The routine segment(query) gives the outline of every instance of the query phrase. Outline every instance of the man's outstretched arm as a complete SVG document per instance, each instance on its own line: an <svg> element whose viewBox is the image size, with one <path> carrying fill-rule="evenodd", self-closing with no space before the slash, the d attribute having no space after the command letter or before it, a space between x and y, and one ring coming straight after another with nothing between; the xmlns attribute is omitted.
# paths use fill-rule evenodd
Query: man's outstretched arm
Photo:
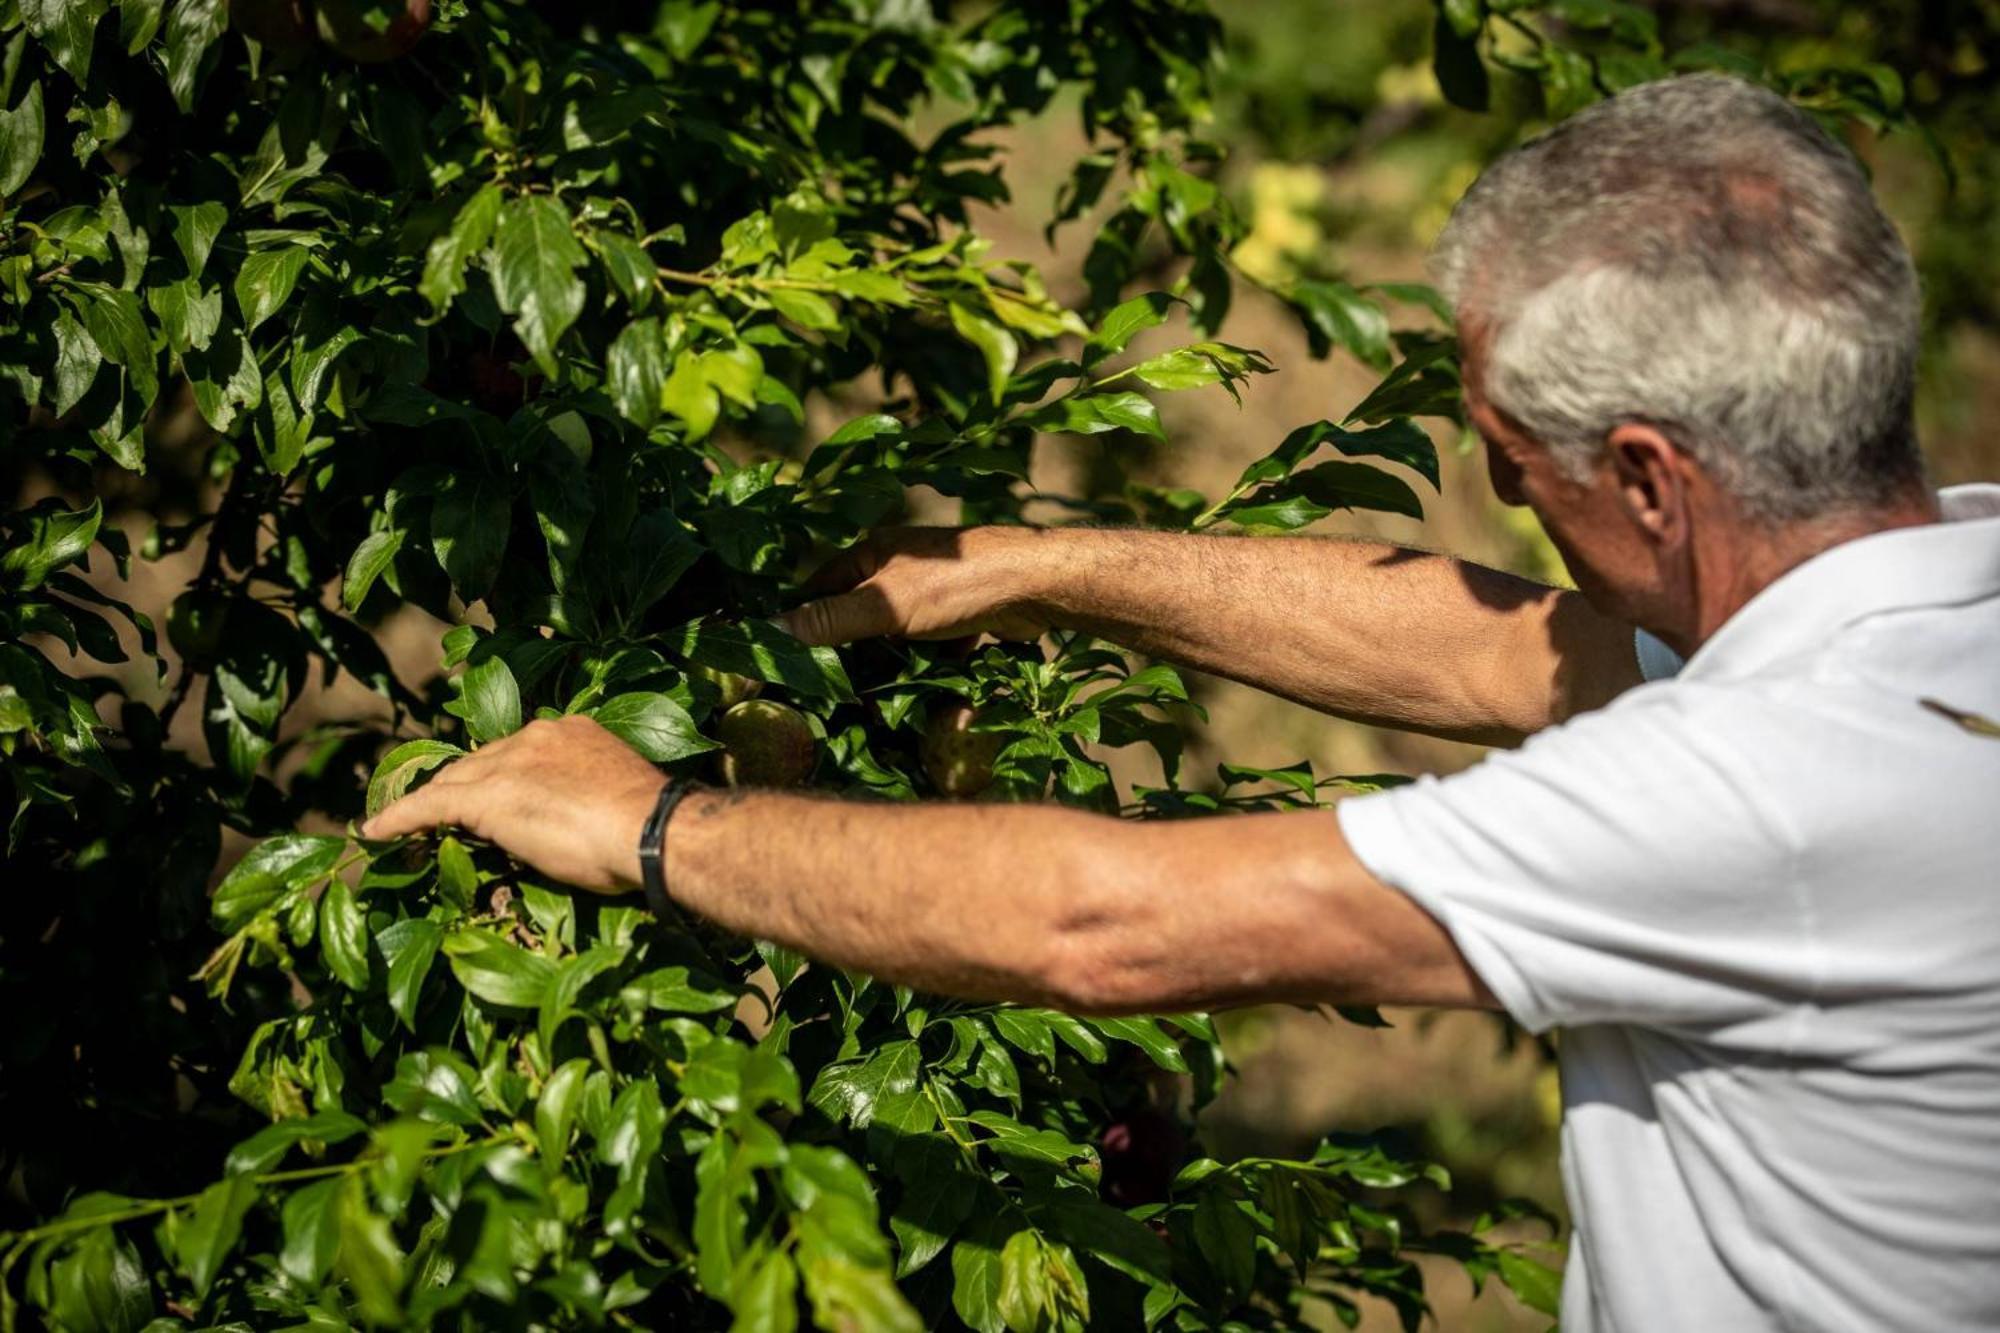
<svg viewBox="0 0 2000 1333"><path fill-rule="evenodd" d="M984 630L1019 636L1052 627L1077 630L1255 686L1342 717L1481 743L1504 745L1608 700L1639 681L1630 627L1596 613L1581 596L1457 559L1376 543L1304 538L1244 538L1094 529L906 529L880 535L831 565L820 582L828 596L788 614L783 623L807 642L825 644L883 635L939 639Z"/></svg>
<svg viewBox="0 0 2000 1333"><path fill-rule="evenodd" d="M685 799L669 825L664 869L675 902L738 933L783 944L825 961L940 994L1041 1004L1096 1015L1215 1008L1265 1001L1483 1006L1493 1003L1440 925L1404 895L1375 881L1352 856L1331 813L1307 812L1144 824L1046 806L890 806L761 792L699 792ZM592 720L541 721L456 763L369 822L367 836L388 838L453 824L494 842L555 878L599 892L628 892L638 884L637 837L661 784L659 773Z"/></svg>

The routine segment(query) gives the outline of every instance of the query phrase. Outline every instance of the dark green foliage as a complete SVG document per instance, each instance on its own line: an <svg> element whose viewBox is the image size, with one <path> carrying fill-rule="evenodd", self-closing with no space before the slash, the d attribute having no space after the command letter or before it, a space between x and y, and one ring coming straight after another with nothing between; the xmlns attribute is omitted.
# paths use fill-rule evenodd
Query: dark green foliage
<svg viewBox="0 0 2000 1333"><path fill-rule="evenodd" d="M1420 1233L1395 1192L1443 1174L1369 1142L1329 1143L1307 1161L1188 1162L1153 1201L1107 1202L1099 1137L1185 1077L1199 1105L1214 1093L1223 1057L1205 1017L1100 1021L918 996L619 902L574 897L474 842L373 845L342 832L455 756L544 714L587 712L676 774L710 771L721 671L750 677L810 720L821 787L884 800L931 795L918 755L930 704L961 697L1003 741L989 794L1158 818L1319 804L1331 784L1306 770L1223 769L1215 786L1180 781L1180 679L1080 638L945 658L922 644L811 651L768 624L814 560L901 516L912 486L957 498L966 521L1017 522L1038 433L1164 435L1148 391L1235 390L1265 359L1217 340L1127 356L1180 302L1210 340L1228 307L1236 224L1200 134L1216 23L1180 0L1003 3L960 17L920 0L536 5L448 0L406 57L359 65L314 42L258 46L219 0L0 0L0 394L10 474L55 495L0 517L0 757L13 793L0 962L0 1105L9 1193L4 1319L71 1329L267 1326L898 1328L1259 1327L1292 1324L1302 1292L1386 1297L1413 1323L1424 1307L1413 1252L1441 1251L1547 1309L1553 1281L1532 1259L1469 1235ZM1389 376L1348 418L1295 431L1221 499L1147 489L1057 498L1092 518L1283 531L1347 507L1412 512L1438 467L1414 415L1456 415L1455 349L1444 332L1393 331L1384 302L1433 303L1425 290L1310 280L1289 294L1321 353L1339 347ZM1008 197L983 131L1061 99L1093 142L1055 201L1056 224L1103 204L1086 309L1063 309L1023 265L988 263L967 207ZM125 694L158 661L152 623L82 579L133 559L105 506L138 493L158 512L142 555L206 552L171 622L184 661L160 712ZM417 690L394 675L371 631L404 605L444 619L443 682ZM286 725L309 682L345 674L382 696L379 720ZM1644 10L1569 3L1566 21L1658 63ZM1490 26L1522 10L1450 3L1437 27L1468 80ZM1554 98L1589 96L1614 70L1549 44L1536 58ZM1125 798L1098 755L1131 744L1157 751L1167 782ZM835 389L880 404L815 440L803 409ZM163 742L182 708L197 708L211 763ZM160 439L189 403L206 427L194 463ZM125 675L64 674L43 650L54 642ZM228 833L257 840L209 891ZM402 6L342 6L379 34ZM1173 292L1132 294L1164 262Z"/></svg>

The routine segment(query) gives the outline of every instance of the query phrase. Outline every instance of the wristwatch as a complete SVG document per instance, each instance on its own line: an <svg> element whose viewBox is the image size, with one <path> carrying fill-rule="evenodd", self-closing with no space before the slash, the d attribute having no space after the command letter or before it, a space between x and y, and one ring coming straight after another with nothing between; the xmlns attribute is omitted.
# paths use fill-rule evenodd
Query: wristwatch
<svg viewBox="0 0 2000 1333"><path fill-rule="evenodd" d="M668 822L675 808L689 790L689 784L669 779L661 789L653 809L642 829L637 849L644 895L649 907L656 917L666 920L675 919L678 915L667 892L664 867L664 837Z"/></svg>

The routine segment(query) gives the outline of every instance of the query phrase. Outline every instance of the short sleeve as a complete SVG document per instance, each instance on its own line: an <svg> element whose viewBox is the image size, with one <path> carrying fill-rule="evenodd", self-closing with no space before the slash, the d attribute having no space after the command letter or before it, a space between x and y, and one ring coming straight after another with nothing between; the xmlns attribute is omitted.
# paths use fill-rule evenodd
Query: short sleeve
<svg viewBox="0 0 2000 1333"><path fill-rule="evenodd" d="M1685 1026L1706 1032L1775 1020L1812 989L1816 972L1788 839L1736 753L1713 740L1737 735L1732 703L1699 718L1701 690L1681 684L1629 696L1456 775L1344 801L1337 808L1344 834L1363 867L1435 916L1506 1010L1532 1031L1606 1021Z"/></svg>

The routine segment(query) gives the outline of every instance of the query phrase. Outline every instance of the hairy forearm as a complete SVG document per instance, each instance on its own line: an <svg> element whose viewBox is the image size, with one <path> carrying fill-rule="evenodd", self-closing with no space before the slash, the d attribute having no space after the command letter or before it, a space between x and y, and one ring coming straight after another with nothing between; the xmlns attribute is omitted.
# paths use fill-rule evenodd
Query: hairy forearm
<svg viewBox="0 0 2000 1333"><path fill-rule="evenodd" d="M1240 538L1109 530L1057 529L1022 538L1016 562L1025 595L1047 621L1253 685L1340 716L1457 739L1505 745L1576 712L1599 705L1636 681L1628 628L1595 613L1580 596L1457 559L1372 542L1295 538Z"/></svg>
<svg viewBox="0 0 2000 1333"><path fill-rule="evenodd" d="M730 929L806 951L816 958L920 989L977 999L1009 1000L1102 1014L1209 1008L1261 1001L1480 1004L1483 995L1429 917L1402 896L1370 880L1351 859L1332 816L1322 811L1145 825L1045 806L894 806L765 793L699 792L687 798L669 826L665 870L675 902Z"/></svg>

